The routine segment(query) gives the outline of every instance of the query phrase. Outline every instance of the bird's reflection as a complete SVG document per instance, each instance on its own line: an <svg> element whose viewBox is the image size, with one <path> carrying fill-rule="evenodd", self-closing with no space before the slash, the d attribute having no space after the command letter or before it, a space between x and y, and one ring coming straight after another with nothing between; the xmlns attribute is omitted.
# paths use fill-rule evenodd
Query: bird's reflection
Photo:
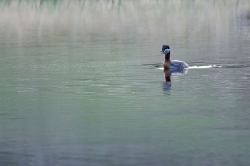
<svg viewBox="0 0 250 166"><path fill-rule="evenodd" d="M170 91L171 89L172 84L171 80L171 76L175 75L173 76L183 75L187 73L188 71L188 69L179 70L171 69L164 69L163 71L164 75L163 90L164 91Z"/></svg>
<svg viewBox="0 0 250 166"><path fill-rule="evenodd" d="M171 73L170 69L165 69L163 70L164 74L165 82L163 84L163 89L164 91L168 91L171 90Z"/></svg>

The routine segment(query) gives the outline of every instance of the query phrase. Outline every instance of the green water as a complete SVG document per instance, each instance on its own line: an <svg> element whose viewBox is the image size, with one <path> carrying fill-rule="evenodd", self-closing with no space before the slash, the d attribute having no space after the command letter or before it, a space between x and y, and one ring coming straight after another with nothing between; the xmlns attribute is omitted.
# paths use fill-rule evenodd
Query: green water
<svg viewBox="0 0 250 166"><path fill-rule="evenodd" d="M0 165L62 166L95 165L166 165L223 166L250 165L250 105L249 100L250 56L250 2L246 0L210 1L152 1L148 0L134 1L24 1L0 1L0 151ZM164 78L162 70L158 69L163 60L163 56L159 54L162 44L169 44L171 48L171 59L183 60L192 67L185 73L173 73L171 77L171 90L164 89ZM214 68L202 68L212 64Z"/></svg>

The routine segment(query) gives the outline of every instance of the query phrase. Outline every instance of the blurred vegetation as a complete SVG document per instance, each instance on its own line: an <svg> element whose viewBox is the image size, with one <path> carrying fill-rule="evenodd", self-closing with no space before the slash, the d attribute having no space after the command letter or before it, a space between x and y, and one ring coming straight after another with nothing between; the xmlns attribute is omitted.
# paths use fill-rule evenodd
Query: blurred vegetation
<svg viewBox="0 0 250 166"><path fill-rule="evenodd" d="M204 34L204 32L222 34L227 32L230 24L237 24L245 19L249 18L250 4L250 0L213 0L209 1L199 0L189 0L185 1L181 0L124 0L126 1L118 0L17 0L0 0L0 28L13 29L13 32L22 33L22 36L28 35L30 29L38 31L38 35L45 31L51 33L67 33L73 35L85 33L94 33L111 34L128 33L134 35L149 35L153 36L165 33L169 34L174 33L180 34L181 38L190 35Z"/></svg>

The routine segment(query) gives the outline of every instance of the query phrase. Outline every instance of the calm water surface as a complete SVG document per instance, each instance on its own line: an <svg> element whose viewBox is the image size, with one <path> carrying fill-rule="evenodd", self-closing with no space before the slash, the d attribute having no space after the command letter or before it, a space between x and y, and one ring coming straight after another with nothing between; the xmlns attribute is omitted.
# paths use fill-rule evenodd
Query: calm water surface
<svg viewBox="0 0 250 166"><path fill-rule="evenodd" d="M0 159L0 165L62 166L83 165L167 165L221 166L250 165L250 95L250 2L246 0L210 1L148 1L63 1L0 1ZM158 53L162 44L169 44L171 48L171 58L185 61L190 67L186 73L173 73L171 77L171 89L165 89L163 72L159 69L164 57ZM210 64L214 67L207 68Z"/></svg>

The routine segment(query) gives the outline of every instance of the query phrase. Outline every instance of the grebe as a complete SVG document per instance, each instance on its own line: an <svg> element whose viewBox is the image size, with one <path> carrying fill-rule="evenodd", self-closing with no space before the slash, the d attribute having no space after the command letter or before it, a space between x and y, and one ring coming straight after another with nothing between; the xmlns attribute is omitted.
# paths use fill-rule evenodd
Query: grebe
<svg viewBox="0 0 250 166"><path fill-rule="evenodd" d="M185 63L185 62L177 60L170 60L170 49L169 45L163 45L162 48L161 53L164 54L165 54L165 61L163 63L163 68L166 69L170 69L172 71L182 71L188 68L188 64Z"/></svg>

